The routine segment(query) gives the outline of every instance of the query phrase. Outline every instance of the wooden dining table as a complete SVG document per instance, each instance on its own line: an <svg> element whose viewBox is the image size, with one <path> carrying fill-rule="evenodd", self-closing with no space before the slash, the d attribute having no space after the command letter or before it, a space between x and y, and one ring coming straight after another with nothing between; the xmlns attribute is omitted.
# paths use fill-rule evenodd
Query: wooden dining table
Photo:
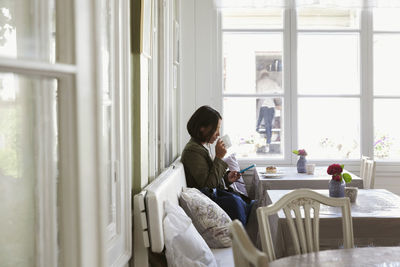
<svg viewBox="0 0 400 267"><path fill-rule="evenodd" d="M285 267L289 266L304 267L322 267L324 266L331 267L378 266L400 266L400 247L367 247L363 248L341 249L329 250L292 256L279 259L269 263L269 267Z"/></svg>
<svg viewBox="0 0 400 267"><path fill-rule="evenodd" d="M400 246L400 196L384 189L359 189L357 198L355 203L351 203L351 212L353 224L354 242L355 246L361 247L374 246ZM320 226L319 230L320 244L320 250L335 249L342 247L343 241L341 214L341 208L321 205L320 212ZM276 215L270 217L271 233L274 245L276 255L278 258L295 254L290 234L283 211L279 211ZM292 190L268 190L268 194L272 203L276 202L283 196ZM314 190L317 192L328 196L328 190Z"/></svg>
<svg viewBox="0 0 400 267"><path fill-rule="evenodd" d="M254 189L254 197L260 201L264 205L270 204L267 195L267 190L290 189L306 188L313 189L328 189L329 181L333 178L327 174L327 166L317 166L315 169L314 174L298 173L296 167L277 167L277 174L265 174L266 168L264 167L257 167L255 173L252 184L252 188ZM352 181L345 186L363 188L363 180L356 175L344 169L344 173L349 173L352 177Z"/></svg>

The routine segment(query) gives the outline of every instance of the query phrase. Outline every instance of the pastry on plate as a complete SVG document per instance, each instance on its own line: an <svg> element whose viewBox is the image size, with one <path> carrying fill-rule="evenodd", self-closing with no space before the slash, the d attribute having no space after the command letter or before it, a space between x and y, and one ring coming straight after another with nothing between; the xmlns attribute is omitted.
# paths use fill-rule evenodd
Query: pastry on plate
<svg viewBox="0 0 400 267"><path fill-rule="evenodd" d="M274 166L267 166L266 169L266 173L270 173L269 174L273 173L277 173L277 168Z"/></svg>

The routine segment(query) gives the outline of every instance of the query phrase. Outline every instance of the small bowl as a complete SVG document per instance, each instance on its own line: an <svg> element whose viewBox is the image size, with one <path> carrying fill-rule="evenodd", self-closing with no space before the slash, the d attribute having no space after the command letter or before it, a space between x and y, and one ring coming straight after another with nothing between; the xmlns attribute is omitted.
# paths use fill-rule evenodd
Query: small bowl
<svg viewBox="0 0 400 267"><path fill-rule="evenodd" d="M357 202L356 201L358 190L358 188L356 187L345 187L345 197L348 197L349 198L351 203Z"/></svg>

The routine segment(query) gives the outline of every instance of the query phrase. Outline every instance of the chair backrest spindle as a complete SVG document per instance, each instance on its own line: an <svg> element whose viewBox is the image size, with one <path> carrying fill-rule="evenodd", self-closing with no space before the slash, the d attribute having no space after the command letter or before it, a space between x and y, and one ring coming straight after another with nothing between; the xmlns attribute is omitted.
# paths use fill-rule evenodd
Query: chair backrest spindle
<svg viewBox="0 0 400 267"><path fill-rule="evenodd" d="M361 177L363 180L363 185L364 189L373 189L375 184L375 169L376 165L375 161L371 159L367 159L365 162L364 167L363 177Z"/></svg>
<svg viewBox="0 0 400 267"><path fill-rule="evenodd" d="M321 204L336 207L341 207L342 211L342 221L344 244L345 249L354 247L353 228L350 207L350 202L348 198L331 198L320 194L309 189L297 189L287 194L275 203L265 207L259 207L257 210L257 218L258 218L263 251L267 254L269 261L272 261L276 259L271 236L268 217L282 209L285 215L288 227L292 238L294 249L296 254L301 254L319 251L319 213Z"/></svg>
<svg viewBox="0 0 400 267"><path fill-rule="evenodd" d="M364 177L365 169L366 165L365 164L368 159L370 159L370 157L366 156L362 155L364 156L361 156L360 165L360 177L362 178Z"/></svg>

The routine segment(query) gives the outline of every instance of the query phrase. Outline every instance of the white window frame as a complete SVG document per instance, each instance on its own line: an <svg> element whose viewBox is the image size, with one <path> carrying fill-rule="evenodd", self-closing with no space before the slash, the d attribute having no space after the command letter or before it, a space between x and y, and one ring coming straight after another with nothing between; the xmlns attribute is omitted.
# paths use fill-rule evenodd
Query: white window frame
<svg viewBox="0 0 400 267"><path fill-rule="evenodd" d="M375 99L400 99L400 96L384 95L374 96L373 85L373 65L368 63L366 78L368 86L366 89L366 93L368 98L365 104L365 109L362 111L365 112L369 115L371 119L366 123L366 127L365 131L367 131L366 141L373 144L374 140L374 126L373 122L374 116L373 104ZM367 21L368 33L366 37L369 41L369 46L366 48L368 52L368 62L373 62L373 42L374 34L400 34L400 30L395 31L377 30L373 30L373 15L372 17L373 9L371 8L365 11L366 14L372 14L366 18ZM393 160L383 160L375 159L377 162L377 170L380 171L382 167L387 169L390 171L387 171L388 175L398 176L398 172L400 171L400 162ZM374 154L374 149L372 145L371 145L367 151L368 155L372 157ZM386 167L391 167L389 169Z"/></svg>
<svg viewBox="0 0 400 267"><path fill-rule="evenodd" d="M297 100L308 95L297 96L297 32L313 32L313 30L296 30L296 10L292 8L284 8L284 24L283 33L284 45L283 49L284 59L284 66L291 66L284 73L284 114L285 118L284 125L285 137L284 160L279 160L273 158L239 158L241 164L246 165L253 163L264 165L267 159L268 164L291 165L295 164L297 160L297 156L292 153L291 150L297 148L298 133L297 116ZM373 51L372 42L373 38L372 19L372 8L365 8L361 10L360 25L360 29L350 30L314 30L319 32L360 32L360 94L352 95L335 95L335 97L359 97L360 101L360 154L373 157L373 144L374 138L373 125L373 101L377 98L387 98L386 96L382 97L373 97L373 72ZM275 31L270 29L264 30L255 29L237 30L223 30L221 26L221 13L218 11L216 16L218 23L216 23L218 40L215 45L217 52L217 67L215 71L220 76L216 83L221 85L215 88L222 88L222 58L222 47L221 43L223 32L268 32ZM400 162L375 159L378 163L377 171L382 170L386 166L391 166L390 171L385 170L387 175L391 175L395 172L400 170ZM346 169L358 171L359 160L355 160L337 159L346 164ZM333 159L327 160L320 159L312 162L314 163L324 165L332 163ZM223 96L232 96L228 94L223 94L221 89L220 105L222 108L223 102ZM312 97L318 97L318 95L312 95ZM256 95L259 96L268 96L266 95ZM327 97L325 94L320 96ZM393 98L400 98L400 97L390 97Z"/></svg>
<svg viewBox="0 0 400 267"><path fill-rule="evenodd" d="M292 85L291 83L292 79L295 79L294 75L290 76L293 72L293 65L290 63L293 62L293 49L289 41L293 39L293 32L289 31L287 25L294 25L290 17L292 10L287 9L283 11L283 29L236 29L222 30L222 15L220 11L217 13L218 29L217 33L219 42L217 46L218 48L217 54L218 62L218 73L220 74L218 79L220 84L219 88L223 88L223 82L221 78L223 72L222 57L223 59L222 48L222 38L224 32L248 32L252 33L275 32L282 32L283 38L283 47L282 54L286 56L283 57L283 66L291 66L291 71L283 71L283 75L284 92L281 94L244 94L238 95L220 92L220 106L223 107L223 103L222 99L225 97L282 97L284 105L284 122L283 126L284 132L284 142L283 159L268 158L268 163L273 164L288 165L292 163L291 149L294 145L297 139L292 133L291 129L295 128L297 124L289 119L293 116L296 109L294 105L297 105L297 101L293 101L294 90L288 90ZM237 157L243 165L255 163L259 165L263 165L268 157L248 158L250 157L242 158L238 156Z"/></svg>
<svg viewBox="0 0 400 267"><path fill-rule="evenodd" d="M61 228L65 242L63 246L65 253L63 257L63 266L106 266L105 229L106 208L105 201L105 170L101 153L104 149L99 134L102 128L100 115L102 108L101 102L102 94L97 88L100 80L97 76L96 66L99 61L96 42L99 37L99 32L96 28L98 17L98 2L87 0L67 4L62 3L57 10L57 15L65 12L70 15L69 20L63 21L73 21L75 27L70 29L57 17L57 25L64 26L62 32L58 32L57 44L68 43L67 37L73 37L75 47L64 61L70 63L75 62L76 71L71 77L75 82L75 92L73 82L69 91L60 88L60 114L63 118L62 110L64 110L71 114L68 119L68 124L60 122L60 133L64 133L64 137L60 134L60 174L62 198L61 203L61 219L69 218ZM66 93L67 102L63 100L61 93ZM61 36L65 31L69 34Z"/></svg>
<svg viewBox="0 0 400 267"><path fill-rule="evenodd" d="M107 38L111 41L109 49L110 54L109 58L110 70L110 103L112 111L111 126L111 134L112 144L111 151L104 151L111 154L111 177L106 177L111 181L113 193L109 197L110 202L107 205L107 218L110 205L113 207L113 221L107 225L107 241L106 245L107 253L107 266L125 266L128 262L132 253L132 233L131 210L132 171L131 142L131 90L130 79L131 75L130 58L130 5L128 1L116 0L118 1L109 1L111 10L108 10L111 21L110 34ZM98 72L101 73L101 64L98 64ZM98 21L98 25L104 25L104 21ZM98 10L100 15L105 10ZM102 59L101 52L97 58Z"/></svg>
<svg viewBox="0 0 400 267"><path fill-rule="evenodd" d="M175 32L175 25L180 23L180 0L166 1L167 0L148 0L152 2L152 19L153 25L152 56L141 56L149 63L148 74L151 78L148 85L149 97L148 101L149 105L148 113L149 147L148 182L152 181L179 156L181 144L180 136L181 122L181 113L180 62L175 60L175 49L181 49L176 47L177 42L180 38L175 35L180 35L180 31Z"/></svg>
<svg viewBox="0 0 400 267"><path fill-rule="evenodd" d="M101 155L102 145L99 135L101 131L101 92L97 91L98 80L96 68L98 62L96 41L98 32L96 27L98 3L91 0L82 0L78 1L56 1L56 15L57 35L56 40L58 47L57 62L63 62L53 64L46 61L41 61L7 58L0 58L0 71L58 79L59 164L58 189L56 194L54 181L49 183L47 181L51 175L39 180L38 211L50 211L39 218L40 228L46 230L37 232L37 238L41 244L36 263L40 266L55 266L59 263L63 266L106 266L105 229L105 205L104 201L105 191L104 166ZM46 2L42 1L43 5L37 7L46 15ZM57 242L62 242L60 252ZM57 230L60 240L56 239ZM58 209L60 213L54 211Z"/></svg>

